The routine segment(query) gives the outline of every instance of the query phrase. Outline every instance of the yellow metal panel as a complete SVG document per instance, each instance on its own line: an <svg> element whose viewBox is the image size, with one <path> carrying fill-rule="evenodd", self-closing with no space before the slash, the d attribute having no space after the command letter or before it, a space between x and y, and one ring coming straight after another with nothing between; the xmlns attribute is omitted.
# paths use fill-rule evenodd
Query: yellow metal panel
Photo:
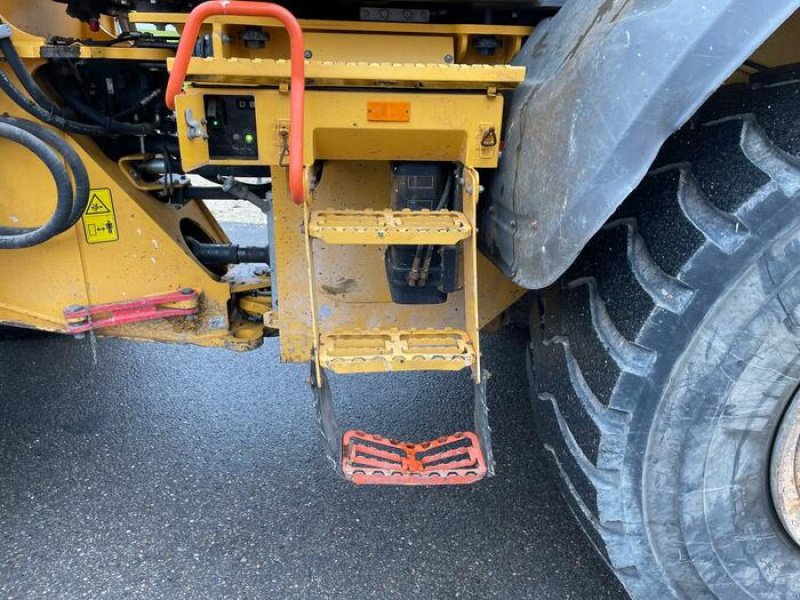
<svg viewBox="0 0 800 600"><path fill-rule="evenodd" d="M178 135L181 152L181 162L184 169L188 171L207 165L209 161L209 150L207 141L206 120L203 96L199 95L189 95L185 94L177 97L176 102L176 117L178 128Z"/></svg>
<svg viewBox="0 0 800 600"><path fill-rule="evenodd" d="M81 22L68 16L63 6L48 0L0 0L0 13L4 22L13 24L16 28L42 38L50 37L54 35L80 37L83 32Z"/></svg>
<svg viewBox="0 0 800 600"><path fill-rule="evenodd" d="M388 102L409 102L412 106L410 123L378 123L368 121L367 104L379 94L369 91L313 91L306 92L305 115L304 164L308 166L316 160L422 160L459 162L479 168L494 168L497 164L499 144L488 149L480 144L486 127L493 123L498 130L502 121L503 97L483 94L384 92L379 97ZM212 91L194 88L177 98L177 112L181 150L185 167L189 169L209 163L239 165L265 164L277 167L281 162L282 139L278 131L288 125L289 96L276 90L240 89L216 89ZM199 137L190 140L187 134L186 108L191 108L194 119L203 118L202 94L205 90L209 94L254 95L259 117L257 123L259 160L209 160L207 142Z"/></svg>
<svg viewBox="0 0 800 600"><path fill-rule="evenodd" d="M452 245L470 236L472 228L462 213L451 211L412 211L407 209L402 211L385 210L381 211L356 211L352 210L326 211L313 211L309 225L309 235L332 244L408 244Z"/></svg>
<svg viewBox="0 0 800 600"><path fill-rule="evenodd" d="M500 315L520 298L526 294L527 290L516 285L512 280L507 277L480 252L477 259L479 307L479 323L481 328L485 327Z"/></svg>
<svg viewBox="0 0 800 600"><path fill-rule="evenodd" d="M118 239L99 244L87 243L82 223L42 244L31 248L3 252L0 264L0 321L62 332L67 325L62 311L69 305L95 305L151 296L187 287L202 290L201 311L197 320L169 319L117 327L99 332L125 337L241 348L256 345L260 338L235 338L229 329L228 302L231 296L230 284L220 281L194 259L183 241L181 222L188 219L212 239L223 242L228 240L206 208L200 202L177 207L160 202L132 186L116 164L103 155L92 140L64 135L79 154L88 171L92 188L108 190L113 199ZM0 197L0 223L31 227L49 218L54 204L55 186L46 168L27 151L6 140L0 140L0 152L6 159L0 163L0 176L5 190ZM0 95L0 111L29 119L6 98Z"/></svg>
<svg viewBox="0 0 800 600"><path fill-rule="evenodd" d="M493 147L491 153L485 156L481 142L481 123L501 123L503 104L501 96L493 97L482 94L431 93L427 94L399 93L385 93L380 96L384 101L399 102L410 102L412 109L410 123L377 123L368 121L367 102L375 97L375 92L309 92L307 103L307 140L306 161L313 159L346 160L411 160L452 161L484 168L496 167L498 146Z"/></svg>
<svg viewBox="0 0 800 600"><path fill-rule="evenodd" d="M315 61L352 61L401 63L444 62L446 55L453 55L453 39L446 36L429 36L409 34L398 35L374 33L368 34L345 32L340 33L326 32L322 33L311 31L305 35L306 47ZM280 57L285 57L289 54L284 52Z"/></svg>
<svg viewBox="0 0 800 600"><path fill-rule="evenodd" d="M116 327L108 332L119 336L216 345L224 345L228 336L227 302L230 296L229 285L219 282L190 255L181 240L180 221L185 218L195 222L210 235L216 236L216 226L200 207L190 205L179 210L163 205L129 186L115 164L100 155L88 140L85 147L77 147L89 171L92 186L109 189L113 195L119 239L100 244L88 244L81 224L39 246L22 250L4 251L0 269L0 280L14 283L13 288L0 286L0 321L23 323L54 330L64 330L63 309L70 305L102 304L160 294L185 287L203 290L203 311L196 321L168 320ZM53 198L51 179L35 161L23 161L18 150L9 148L3 152L17 158L6 163L14 167L8 171L0 166L0 175L6 183L6 192L0 200L0 221L5 222L7 217L19 215L20 222L40 222L49 208L47 202L25 203L26 193L36 194L38 198ZM24 182L12 183L14 170L23 173ZM32 207L23 214L21 210L25 205Z"/></svg>
<svg viewBox="0 0 800 600"><path fill-rule="evenodd" d="M305 47L315 61L351 61L412 63L445 62L445 57L454 53L453 37L444 35L433 36L408 34L400 35L378 33L338 32L306 30L304 34ZM225 43L220 44L222 51L213 56L227 58L232 57L270 59L280 59L287 58L289 54L289 43L288 34L282 26L268 29L269 40L263 48L247 48L239 37L246 27L241 25L214 25L220 32L217 37L224 37Z"/></svg>

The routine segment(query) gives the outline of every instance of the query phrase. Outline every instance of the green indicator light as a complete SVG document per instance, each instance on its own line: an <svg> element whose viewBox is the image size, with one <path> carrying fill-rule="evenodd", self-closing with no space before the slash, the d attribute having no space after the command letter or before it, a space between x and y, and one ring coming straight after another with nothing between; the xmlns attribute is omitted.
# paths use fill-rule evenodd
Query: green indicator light
<svg viewBox="0 0 800 600"><path fill-rule="evenodd" d="M246 133L244 136L244 142L249 145L254 143L255 141L255 135L251 133Z"/></svg>

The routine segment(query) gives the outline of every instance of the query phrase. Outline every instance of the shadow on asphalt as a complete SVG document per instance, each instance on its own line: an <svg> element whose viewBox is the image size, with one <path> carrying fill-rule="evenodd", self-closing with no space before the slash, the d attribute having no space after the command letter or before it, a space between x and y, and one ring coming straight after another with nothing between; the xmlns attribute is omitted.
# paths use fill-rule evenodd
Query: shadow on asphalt
<svg viewBox="0 0 800 600"><path fill-rule="evenodd" d="M484 341L498 476L494 479L463 488L358 488L336 478L325 462L313 417L305 366L279 364L277 339L248 354L197 348L99 339L95 361L88 339L77 341L60 336L0 342L0 593L3 597L274 598L620 598L624 596L561 502L533 429L524 370L524 335L508 328ZM415 440L470 427L471 387L467 374L434 374L335 378L332 384L342 423Z"/></svg>

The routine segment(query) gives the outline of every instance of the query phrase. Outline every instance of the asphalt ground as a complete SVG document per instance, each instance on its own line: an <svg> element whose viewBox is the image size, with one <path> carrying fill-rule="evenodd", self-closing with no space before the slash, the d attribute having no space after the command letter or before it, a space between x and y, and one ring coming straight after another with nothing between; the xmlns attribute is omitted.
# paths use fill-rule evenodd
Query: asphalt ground
<svg viewBox="0 0 800 600"><path fill-rule="evenodd" d="M492 373L488 386L498 476L469 487L433 488L356 487L337 478L326 462L314 420L306 365L280 365L277 338L250 353L105 339L96 342L49 335L0 343L0 598L382 598L580 598L625 598L623 592L580 530L559 495L547 457L535 435L524 367L525 333L509 327L484 339L485 364ZM334 377L331 383L341 423L415 441L470 427L472 392L468 374L405 374Z"/></svg>

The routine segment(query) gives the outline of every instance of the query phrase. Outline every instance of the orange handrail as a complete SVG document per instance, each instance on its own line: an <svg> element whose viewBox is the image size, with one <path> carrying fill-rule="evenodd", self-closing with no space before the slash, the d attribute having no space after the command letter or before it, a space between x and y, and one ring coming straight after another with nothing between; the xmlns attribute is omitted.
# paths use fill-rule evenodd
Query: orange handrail
<svg viewBox="0 0 800 600"><path fill-rule="evenodd" d="M201 3L190 12L182 33L173 66L166 89L166 104L170 109L175 110L175 99L182 89L201 25L210 17L222 15L264 17L274 18L281 22L288 31L290 42L290 61L291 65L290 96L289 183L290 196L295 203L302 204L305 198L303 179L304 100L305 84L303 32L298 22L291 12L276 4L247 1L213 0Z"/></svg>

